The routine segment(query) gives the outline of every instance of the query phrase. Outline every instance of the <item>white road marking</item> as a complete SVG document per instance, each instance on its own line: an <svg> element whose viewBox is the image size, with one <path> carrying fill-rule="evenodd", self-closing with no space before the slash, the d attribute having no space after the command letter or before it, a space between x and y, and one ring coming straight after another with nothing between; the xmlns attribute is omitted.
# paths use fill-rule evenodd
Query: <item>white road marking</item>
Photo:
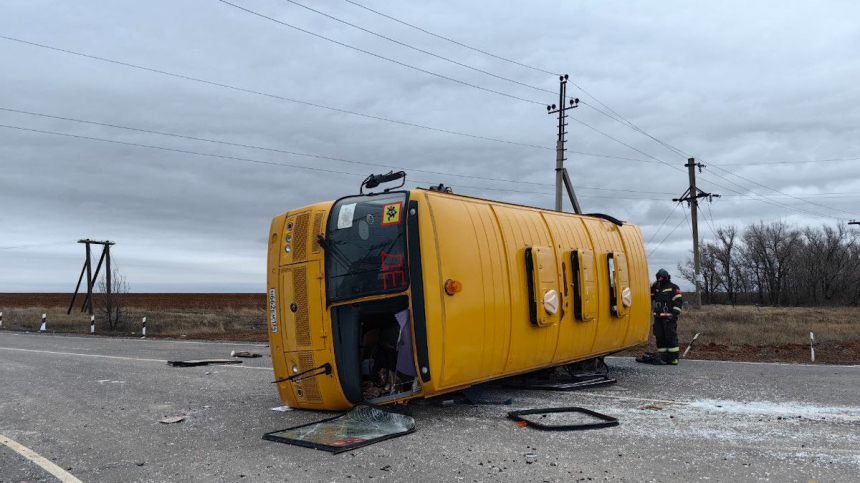
<svg viewBox="0 0 860 483"><path fill-rule="evenodd" d="M146 339L142 339L138 337L123 337L101 336L74 334L67 334L51 333L50 337L58 337L77 338L89 340L110 340L134 342L140 341L153 343L158 342L163 342L189 344L226 345L241 346L268 347L268 343L239 341L216 341L194 340L181 340L165 338ZM44 338L46 334L41 334L25 332L8 332L7 335L24 336L28 336L38 338Z"/></svg>
<svg viewBox="0 0 860 483"><path fill-rule="evenodd" d="M782 362L766 362L744 361L735 361L703 359L684 359L684 361L681 365L688 363L709 363L732 364L762 365L766 365L770 366L777 365L797 367L815 367L819 368L823 367L834 368L860 368L860 365L852 364L816 364L804 363ZM606 356L606 359L632 359L634 356Z"/></svg>
<svg viewBox="0 0 860 483"><path fill-rule="evenodd" d="M614 399L647 402L651 402L667 404L682 405L691 405L687 402L676 401L657 399L643 398L624 396L618 396L606 394L600 394L588 392L579 392L571 393L571 395L581 395Z"/></svg>
<svg viewBox="0 0 860 483"><path fill-rule="evenodd" d="M104 355L100 354L88 354L68 352L64 352L17 348L0 347L1 350L37 353L85 357L100 358L131 361L152 362L156 362L166 364L167 360L154 359ZM272 371L272 368L225 364L224 367L230 367L243 369Z"/></svg>
<svg viewBox="0 0 860 483"><path fill-rule="evenodd" d="M52 462L24 446L5 436L0 433L0 443L8 447L22 456L40 467L44 470L57 478L61 483L84 483L71 474L67 472Z"/></svg>

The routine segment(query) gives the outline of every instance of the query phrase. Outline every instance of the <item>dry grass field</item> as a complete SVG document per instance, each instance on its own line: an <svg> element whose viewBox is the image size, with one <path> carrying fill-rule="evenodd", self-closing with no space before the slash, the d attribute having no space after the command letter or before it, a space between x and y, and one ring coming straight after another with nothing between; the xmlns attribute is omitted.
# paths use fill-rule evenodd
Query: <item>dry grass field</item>
<svg viewBox="0 0 860 483"><path fill-rule="evenodd" d="M830 308L730 306L710 305L699 310L686 309L679 322L679 338L682 352L697 333L701 333L689 355L690 358L729 360L796 362L810 362L810 331L815 334L816 362L847 364L860 364L860 308ZM649 346L654 347L653 336ZM626 351L631 354L637 351Z"/></svg>
<svg viewBox="0 0 860 483"><path fill-rule="evenodd" d="M817 362L860 365L860 308L781 308L746 306L706 306L699 310L688 309L679 322L679 333L682 351L697 332L701 334L689 357L712 359L799 362L810 361L809 332L815 332ZM147 335L151 337L179 337L266 341L266 294L128 294L126 303L129 311L128 321L112 334L119 335L139 335L141 317L147 316ZM0 293L0 310L3 314L3 329L38 331L42 312L48 314L48 331L79 333L89 333L89 316L79 310L83 299L79 296L71 315L65 315L72 294L22 294ZM110 334L98 309L100 300L96 298L96 331L100 334ZM625 352L631 354L646 350L648 345Z"/></svg>
<svg viewBox="0 0 860 483"><path fill-rule="evenodd" d="M128 311L127 321L112 332L117 335L140 335L142 317L147 316L147 336L162 337L217 338L222 339L266 341L267 337L265 321L266 301L265 294L127 294L125 303ZM0 293L0 310L3 314L3 329L35 331L39 329L42 313L47 314L48 331L76 333L90 333L89 315L81 310L83 299L79 294L71 314L67 315L71 294L24 294ZM96 334L111 334L103 316L99 311L100 301L98 293L95 297Z"/></svg>

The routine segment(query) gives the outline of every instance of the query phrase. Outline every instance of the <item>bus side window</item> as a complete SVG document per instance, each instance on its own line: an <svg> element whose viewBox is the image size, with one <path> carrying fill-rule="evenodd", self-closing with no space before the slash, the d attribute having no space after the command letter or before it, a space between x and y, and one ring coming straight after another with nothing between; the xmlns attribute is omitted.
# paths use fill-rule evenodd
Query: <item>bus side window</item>
<svg viewBox="0 0 860 483"><path fill-rule="evenodd" d="M570 257L573 279L572 283L574 298L574 315L576 319L584 321L592 321L596 316L596 305L597 301L595 292L596 288L594 273L594 259L592 250L579 249L571 252Z"/></svg>
<svg viewBox="0 0 860 483"><path fill-rule="evenodd" d="M607 264L609 287L609 292L610 310L611 314L617 316L617 304L616 281L616 277L615 256L614 252L609 252L607 255Z"/></svg>
<svg viewBox="0 0 860 483"><path fill-rule="evenodd" d="M571 261L573 294L574 298L574 315L576 319L583 320L582 299L582 280L581 282L579 251L573 250L570 255Z"/></svg>

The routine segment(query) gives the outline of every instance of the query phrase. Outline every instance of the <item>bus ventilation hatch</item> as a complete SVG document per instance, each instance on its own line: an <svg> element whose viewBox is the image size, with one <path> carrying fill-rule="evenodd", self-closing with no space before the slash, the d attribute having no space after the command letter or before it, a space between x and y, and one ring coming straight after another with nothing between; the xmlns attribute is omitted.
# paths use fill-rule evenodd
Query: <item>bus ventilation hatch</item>
<svg viewBox="0 0 860 483"><path fill-rule="evenodd" d="M296 343L300 346L310 346L311 342L307 290L307 268L304 266L300 266L293 269L293 287L297 309L295 314L296 332Z"/></svg>
<svg viewBox="0 0 860 483"><path fill-rule="evenodd" d="M302 213L296 217L294 234L293 255L293 262L305 261L307 256L308 233L309 213Z"/></svg>
<svg viewBox="0 0 860 483"><path fill-rule="evenodd" d="M305 399L309 402L314 403L322 403L322 398L320 392L318 383L316 378L311 377L303 380L299 384L303 391ZM298 355L300 371L306 371L315 367L313 355L311 352L300 352Z"/></svg>
<svg viewBox="0 0 860 483"><path fill-rule="evenodd" d="M316 254L320 252L321 247L317 240L317 235L324 235L322 232L323 211L319 211L315 214L312 235L312 253Z"/></svg>

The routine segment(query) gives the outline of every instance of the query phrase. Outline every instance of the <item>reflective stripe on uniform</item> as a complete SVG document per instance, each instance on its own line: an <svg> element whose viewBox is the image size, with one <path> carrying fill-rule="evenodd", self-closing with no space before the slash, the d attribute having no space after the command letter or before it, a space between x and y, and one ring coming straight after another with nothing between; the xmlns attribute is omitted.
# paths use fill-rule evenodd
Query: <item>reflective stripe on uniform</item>
<svg viewBox="0 0 860 483"><path fill-rule="evenodd" d="M679 312L677 313L681 313L681 308L677 307L673 307L673 310Z"/></svg>
<svg viewBox="0 0 860 483"><path fill-rule="evenodd" d="M670 348L666 349L666 351L671 353L675 352L679 352L679 347L672 347L674 348Z"/></svg>
<svg viewBox="0 0 860 483"><path fill-rule="evenodd" d="M673 291L674 289L670 287L671 288L663 289L662 292L666 292Z"/></svg>
<svg viewBox="0 0 860 483"><path fill-rule="evenodd" d="M658 348L657 351L659 353L663 353L667 352L668 349L664 348Z"/></svg>
<svg viewBox="0 0 860 483"><path fill-rule="evenodd" d="M679 294L675 295L672 299L673 301L677 299L682 297L682 294Z"/></svg>

